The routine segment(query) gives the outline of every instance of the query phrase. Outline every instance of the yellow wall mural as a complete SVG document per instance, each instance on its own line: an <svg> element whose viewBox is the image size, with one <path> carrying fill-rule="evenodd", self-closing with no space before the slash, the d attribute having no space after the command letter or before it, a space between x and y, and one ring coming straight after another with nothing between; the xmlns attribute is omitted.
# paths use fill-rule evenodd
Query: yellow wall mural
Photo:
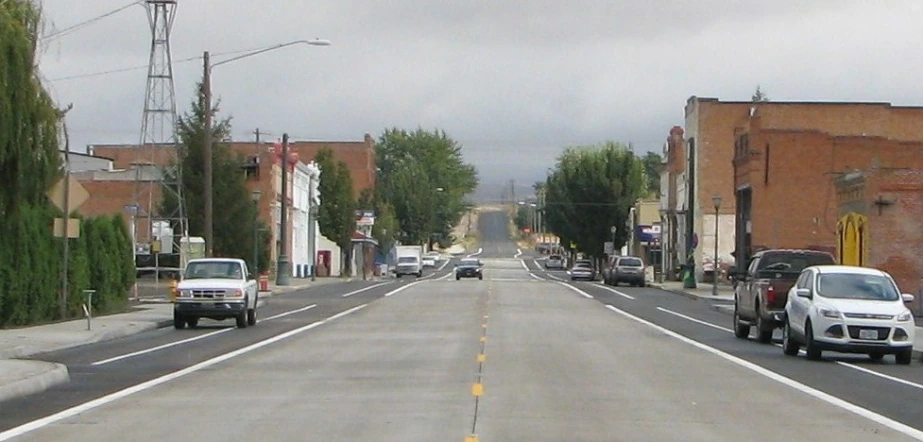
<svg viewBox="0 0 923 442"><path fill-rule="evenodd" d="M868 217L852 212L844 216L838 221L837 230L838 234L837 247L837 257L840 264L843 265L864 266L866 262L867 238L867 223Z"/></svg>

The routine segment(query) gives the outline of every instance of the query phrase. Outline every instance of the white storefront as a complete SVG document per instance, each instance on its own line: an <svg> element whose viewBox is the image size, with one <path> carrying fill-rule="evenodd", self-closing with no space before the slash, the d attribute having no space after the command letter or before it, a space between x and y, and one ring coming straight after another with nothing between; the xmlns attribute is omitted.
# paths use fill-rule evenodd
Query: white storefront
<svg viewBox="0 0 923 442"><path fill-rule="evenodd" d="M292 249L292 276L298 278L311 277L318 251L330 251L330 276L339 276L341 256L339 247L322 235L316 220L316 211L320 204L318 187L320 178L320 170L313 161L307 164L300 162L296 164L292 178L292 235L291 239ZM310 212L313 206L315 215Z"/></svg>

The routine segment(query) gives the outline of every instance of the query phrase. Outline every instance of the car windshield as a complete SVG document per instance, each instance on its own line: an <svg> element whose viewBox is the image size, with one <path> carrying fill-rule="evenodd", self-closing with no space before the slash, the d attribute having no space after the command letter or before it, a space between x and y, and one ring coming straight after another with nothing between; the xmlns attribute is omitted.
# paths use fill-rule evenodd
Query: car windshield
<svg viewBox="0 0 923 442"><path fill-rule="evenodd" d="M585 270L592 269L592 265L590 263L586 262L577 262L573 265L575 269L579 268Z"/></svg>
<svg viewBox="0 0 923 442"><path fill-rule="evenodd" d="M628 267L642 267L643 265L642 261L638 258L622 258L618 263L619 266Z"/></svg>
<svg viewBox="0 0 923 442"><path fill-rule="evenodd" d="M548 258L550 260L560 260L562 259L561 256L557 255L553 255Z"/></svg>
<svg viewBox="0 0 923 442"><path fill-rule="evenodd" d="M465 259L467 260L462 260L460 263L461 266L477 266L479 265L479 261L475 260L469 260Z"/></svg>
<svg viewBox="0 0 923 442"><path fill-rule="evenodd" d="M398 259L398 263L416 263L417 261L418 260L414 257L401 257Z"/></svg>
<svg viewBox="0 0 923 442"><path fill-rule="evenodd" d="M188 264L183 278L187 280L194 279L243 279L243 272L241 266L238 262L220 262L213 261L209 262L192 262Z"/></svg>
<svg viewBox="0 0 923 442"><path fill-rule="evenodd" d="M895 301L901 298L890 278L878 275L835 273L833 274L820 274L817 283L817 293L824 297L830 298L887 301Z"/></svg>

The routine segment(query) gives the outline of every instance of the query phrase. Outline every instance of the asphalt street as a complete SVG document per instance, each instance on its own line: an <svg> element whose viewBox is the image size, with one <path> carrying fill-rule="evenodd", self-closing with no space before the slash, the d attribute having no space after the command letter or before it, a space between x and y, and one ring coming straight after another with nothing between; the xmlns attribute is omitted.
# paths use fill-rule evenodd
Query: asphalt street
<svg viewBox="0 0 923 442"><path fill-rule="evenodd" d="M451 264L419 281L363 282L317 288L270 299L257 327L240 330L219 326L200 330L163 330L37 358L67 363L74 381L44 393L0 405L0 440L87 441L126 439L142 441L181 440L517 441L680 441L799 440L884 441L923 440L923 406L923 366L896 366L891 358L875 364L862 357L828 357L821 363L783 356L779 347L733 338L728 316L713 310L709 303L650 288L606 287L590 282L570 283L563 272L545 272L531 252L519 250L506 238L506 215L487 212L479 220L485 280L451 278Z"/></svg>

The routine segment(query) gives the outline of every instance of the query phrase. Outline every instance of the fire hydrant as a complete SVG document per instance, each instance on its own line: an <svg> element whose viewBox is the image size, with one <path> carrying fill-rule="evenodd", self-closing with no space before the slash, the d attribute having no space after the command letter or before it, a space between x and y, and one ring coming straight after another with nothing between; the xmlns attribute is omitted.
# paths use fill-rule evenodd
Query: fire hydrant
<svg viewBox="0 0 923 442"><path fill-rule="evenodd" d="M178 291L177 289L178 285L178 281L174 279L171 279L170 286L170 301L171 303L175 302L175 301L178 296Z"/></svg>

